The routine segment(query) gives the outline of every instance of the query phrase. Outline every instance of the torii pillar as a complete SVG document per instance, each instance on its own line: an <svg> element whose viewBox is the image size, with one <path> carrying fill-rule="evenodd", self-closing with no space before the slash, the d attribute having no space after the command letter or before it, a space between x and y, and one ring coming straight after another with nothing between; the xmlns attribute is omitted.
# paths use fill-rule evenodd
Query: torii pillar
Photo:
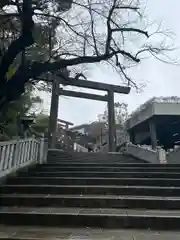
<svg viewBox="0 0 180 240"><path fill-rule="evenodd" d="M157 147L157 140L156 127L155 123L151 120L150 119L149 124L150 136L152 148L154 151Z"/></svg>
<svg viewBox="0 0 180 240"><path fill-rule="evenodd" d="M49 124L48 141L48 147L51 148L55 148L56 146L57 128L58 111L59 99L59 84L57 80L58 79L54 79L52 85L52 89L51 106L50 111Z"/></svg>
<svg viewBox="0 0 180 240"><path fill-rule="evenodd" d="M112 90L108 90L108 127L109 143L109 152L115 152L116 150L116 127L115 120L114 103L114 91Z"/></svg>

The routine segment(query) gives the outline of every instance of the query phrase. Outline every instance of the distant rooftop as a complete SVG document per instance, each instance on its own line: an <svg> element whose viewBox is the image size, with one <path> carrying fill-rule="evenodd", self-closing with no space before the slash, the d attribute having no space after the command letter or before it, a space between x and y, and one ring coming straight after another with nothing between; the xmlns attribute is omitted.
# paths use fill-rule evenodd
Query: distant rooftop
<svg viewBox="0 0 180 240"><path fill-rule="evenodd" d="M80 124L82 125L78 125L70 128L70 130L74 131L75 130L76 131L80 129L89 127L90 124Z"/></svg>
<svg viewBox="0 0 180 240"><path fill-rule="evenodd" d="M145 109L150 105L154 103L175 103L180 104L180 97L175 96L172 96L168 97L154 97L150 99L143 104L139 106L136 110L131 113L130 118L134 117L139 114L139 113Z"/></svg>
<svg viewBox="0 0 180 240"><path fill-rule="evenodd" d="M57 119L57 122L60 123L67 124L73 126L74 124L68 121L63 120L61 119Z"/></svg>

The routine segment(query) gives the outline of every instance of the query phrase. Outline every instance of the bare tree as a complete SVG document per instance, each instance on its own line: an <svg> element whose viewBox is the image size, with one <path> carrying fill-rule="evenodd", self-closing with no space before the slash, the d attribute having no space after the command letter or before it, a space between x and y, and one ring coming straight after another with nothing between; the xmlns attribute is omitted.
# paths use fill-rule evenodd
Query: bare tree
<svg viewBox="0 0 180 240"><path fill-rule="evenodd" d="M164 33L158 29L155 33L159 35L163 35L162 41L158 43L154 39L154 34L149 33L147 27L144 23L143 12L139 0L62 0L43 0L39 1L33 0L3 0L0 6L2 10L0 13L0 19L5 19L11 22L15 19L19 22L20 28L16 38L9 45L1 58L0 67L0 107L7 103L16 99L24 92L24 86L26 82L35 81L42 74L48 72L56 72L69 67L95 63L103 61L108 62L120 72L121 76L131 84L136 85L126 73L126 67L136 64L139 64L144 57L144 53L149 53L156 56L170 49L164 40ZM55 47L51 49L49 59L45 61L37 61L36 59L20 64L13 76L7 81L6 75L9 68L19 54L25 51L36 42L36 26L40 24L44 26L50 23L53 25L53 29L56 29L56 42Z"/></svg>

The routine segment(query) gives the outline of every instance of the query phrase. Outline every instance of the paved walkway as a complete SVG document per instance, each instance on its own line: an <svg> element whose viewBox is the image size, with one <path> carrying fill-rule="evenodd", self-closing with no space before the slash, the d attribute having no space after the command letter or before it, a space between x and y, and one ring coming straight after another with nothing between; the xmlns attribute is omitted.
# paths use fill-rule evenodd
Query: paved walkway
<svg viewBox="0 0 180 240"><path fill-rule="evenodd" d="M180 232L156 232L148 230L115 230L93 229L88 228L80 229L68 229L54 228L20 227L8 227L0 225L0 239L7 239L11 237L11 239L21 239L42 240L40 239L49 240L63 240L61 239L68 240L172 240L170 239L176 240L180 240Z"/></svg>

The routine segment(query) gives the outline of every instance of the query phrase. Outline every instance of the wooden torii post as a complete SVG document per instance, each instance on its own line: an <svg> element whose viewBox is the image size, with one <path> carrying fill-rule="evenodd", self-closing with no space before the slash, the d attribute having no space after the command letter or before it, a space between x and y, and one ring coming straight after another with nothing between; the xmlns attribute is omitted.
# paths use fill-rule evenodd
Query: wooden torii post
<svg viewBox="0 0 180 240"><path fill-rule="evenodd" d="M76 80L72 78L65 79L59 78L58 80L56 79L53 80L52 92L51 105L50 115L49 128L49 146L50 148L54 148L56 143L56 127L58 112L58 108L59 96L62 95L66 96L82 98L95 100L100 101L106 101L108 104L108 115L109 137L109 152L114 152L116 147L116 131L115 124L114 101L114 93L128 94L130 91L130 87L107 84L104 83L85 80ZM74 86L91 89L105 91L107 92L107 95L101 96L103 95L92 94L88 93L65 90L61 89L59 84Z"/></svg>

